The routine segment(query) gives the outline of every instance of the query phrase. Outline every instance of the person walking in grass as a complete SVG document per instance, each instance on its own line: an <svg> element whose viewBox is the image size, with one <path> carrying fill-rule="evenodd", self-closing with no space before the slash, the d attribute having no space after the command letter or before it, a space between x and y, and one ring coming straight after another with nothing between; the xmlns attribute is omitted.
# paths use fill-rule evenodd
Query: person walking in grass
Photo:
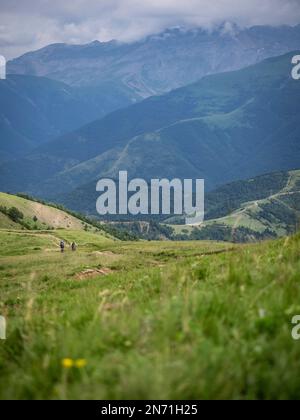
<svg viewBox="0 0 300 420"><path fill-rule="evenodd" d="M71 248L74 253L77 249L77 244L74 242L72 242L71 247Z"/></svg>
<svg viewBox="0 0 300 420"><path fill-rule="evenodd" d="M61 253L63 253L65 248L65 244L63 240L61 240L60 245Z"/></svg>

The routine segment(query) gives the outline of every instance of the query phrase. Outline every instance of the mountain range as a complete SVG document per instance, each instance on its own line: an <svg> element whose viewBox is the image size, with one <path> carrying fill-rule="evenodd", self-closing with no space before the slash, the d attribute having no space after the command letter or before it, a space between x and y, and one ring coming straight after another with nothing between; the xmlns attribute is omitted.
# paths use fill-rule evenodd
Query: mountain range
<svg viewBox="0 0 300 420"><path fill-rule="evenodd" d="M172 28L161 33L152 35L136 42L128 43L122 43L117 41L103 42L95 41L86 45L53 44L34 52L30 52L8 63L8 72L12 74L20 74L42 76L61 81L72 86L96 86L112 94L117 102L119 92L127 94L129 101L133 102L139 99L163 93L194 82L207 75L240 69L259 62L267 58L280 55L299 48L300 40L300 25L294 27L286 26L273 27L269 26L258 26L247 28L241 28L234 24L227 22L211 30L198 29Z"/></svg>
<svg viewBox="0 0 300 420"><path fill-rule="evenodd" d="M45 144L39 147L26 157L0 166L0 189L7 191L24 191L46 198L56 199L75 190L78 197L78 189L82 191L82 197L95 189L96 181L101 177L117 177L119 170L128 170L130 177L158 178L205 178L207 190L231 181L248 178L268 172L298 168L300 159L299 124L300 83L291 78L291 58L298 52L293 52L283 56L272 58L250 67L237 71L208 76L195 83L160 96L152 97L129 107L112 113L103 118ZM90 207L91 203L86 202L86 208Z"/></svg>
<svg viewBox="0 0 300 420"><path fill-rule="evenodd" d="M161 94L197 81L206 75L239 69L258 62L266 58L279 55L297 49L300 43L300 25L293 27L287 26L275 27L259 26L243 29L233 24L225 23L213 30L173 28L133 43L103 42L96 41L86 45L52 44L37 51L29 52L7 63L8 79L0 81L0 162L23 156L39 145L104 116L114 111L138 102L147 97Z"/></svg>

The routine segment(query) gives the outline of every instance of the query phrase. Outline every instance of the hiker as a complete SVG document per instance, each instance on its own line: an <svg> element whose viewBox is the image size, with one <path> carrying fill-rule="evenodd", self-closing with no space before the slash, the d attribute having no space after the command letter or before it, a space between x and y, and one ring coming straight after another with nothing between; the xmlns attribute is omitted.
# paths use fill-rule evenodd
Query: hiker
<svg viewBox="0 0 300 420"><path fill-rule="evenodd" d="M62 254L64 252L65 244L63 240L60 242L60 247Z"/></svg>
<svg viewBox="0 0 300 420"><path fill-rule="evenodd" d="M71 247L72 251L75 252L77 248L77 244L74 242L72 242Z"/></svg>

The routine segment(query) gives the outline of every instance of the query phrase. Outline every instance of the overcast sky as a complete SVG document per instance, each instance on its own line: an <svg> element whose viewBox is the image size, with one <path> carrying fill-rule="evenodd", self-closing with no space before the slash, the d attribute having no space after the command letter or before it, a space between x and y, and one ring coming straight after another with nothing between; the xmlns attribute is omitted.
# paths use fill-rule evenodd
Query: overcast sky
<svg viewBox="0 0 300 420"><path fill-rule="evenodd" d="M250 26L258 24L269 24L274 25L287 24L294 25L300 22L300 0L0 0L0 53L7 58L12 58L30 50L36 49L55 42L78 43L86 43L94 40L107 41L113 39L132 41L149 34L158 32L168 27L177 26L197 26L210 27L223 21L235 22L241 26Z"/></svg>

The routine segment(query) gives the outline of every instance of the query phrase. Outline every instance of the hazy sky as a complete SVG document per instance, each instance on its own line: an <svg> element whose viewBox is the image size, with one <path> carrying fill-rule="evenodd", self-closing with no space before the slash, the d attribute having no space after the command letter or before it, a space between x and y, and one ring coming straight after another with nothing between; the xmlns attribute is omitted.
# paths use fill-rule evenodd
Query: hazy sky
<svg viewBox="0 0 300 420"><path fill-rule="evenodd" d="M48 44L56 42L79 43L86 43L96 39L103 41L114 39L129 41L135 40L151 33L159 32L167 27L176 26L199 26L210 27L223 21L233 21L242 26L249 26L259 24L269 24L273 25L286 24L294 25L300 22L300 0L0 0L0 54L10 58L30 50L39 48Z"/></svg>

